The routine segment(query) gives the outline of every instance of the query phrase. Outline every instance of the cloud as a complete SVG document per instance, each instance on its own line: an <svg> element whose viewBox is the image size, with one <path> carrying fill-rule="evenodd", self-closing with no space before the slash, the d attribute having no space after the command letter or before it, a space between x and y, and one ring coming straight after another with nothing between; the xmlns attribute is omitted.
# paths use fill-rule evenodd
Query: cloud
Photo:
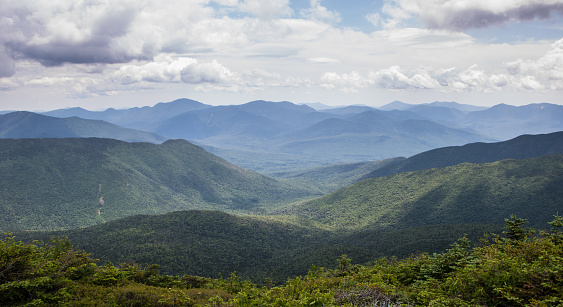
<svg viewBox="0 0 563 307"><path fill-rule="evenodd" d="M535 20L545 20L563 14L563 0L501 0L497 1L483 0L390 0L382 7L382 13L387 16L385 18L377 13L367 15L367 19L374 24L382 25L386 28L392 28L398 26L413 16L419 18L422 23L431 28L454 30L459 31L471 28L482 28L512 22L521 22Z"/></svg>
<svg viewBox="0 0 563 307"><path fill-rule="evenodd" d="M0 91L6 91L11 90L19 86L20 85L10 79L4 78L0 78Z"/></svg>
<svg viewBox="0 0 563 307"><path fill-rule="evenodd" d="M310 0L310 8L301 10L301 15L309 19L329 22L332 23L337 23L341 21L340 15L338 12L330 11L325 7L321 5L321 0Z"/></svg>
<svg viewBox="0 0 563 307"><path fill-rule="evenodd" d="M11 77L15 72L15 61L9 56L8 55L5 47L0 45L0 78L7 77Z"/></svg>
<svg viewBox="0 0 563 307"><path fill-rule="evenodd" d="M153 82L176 83L182 82L182 70L188 66L197 63L196 59L184 57L173 59L169 56L161 56L156 58L156 61L147 63L142 65L122 65L117 71L113 73L112 77L117 83L125 85L143 82Z"/></svg>
<svg viewBox="0 0 563 307"><path fill-rule="evenodd" d="M20 57L36 60L46 66L56 66L66 63L121 63L130 61L134 59L146 59L153 55L149 52L136 53L119 43L119 39L127 34L138 13L134 7L125 5L110 6L103 3L87 5L83 3L72 4L67 2L61 1L58 5L46 6L22 3L21 6L12 7L11 13L6 27L17 35L3 35L2 42L14 54Z"/></svg>
<svg viewBox="0 0 563 307"><path fill-rule="evenodd" d="M215 59L210 63L200 63L202 64L196 62L183 68L181 72L181 78L183 82L192 84L209 83L228 83L236 80L237 76L227 68L219 63Z"/></svg>
<svg viewBox="0 0 563 307"><path fill-rule="evenodd" d="M330 89L338 88L346 92L351 92L370 87L396 90L419 89L433 89L443 92L496 92L504 90L531 91L555 91L563 89L563 38L552 45L549 51L543 56L536 60L525 60L519 59L515 61L505 63L494 70L489 71L481 69L475 64L463 70L454 68L442 69L436 69L424 67L411 67L405 68L397 66L370 71L366 76L354 71L348 74L338 74L334 72L327 72L321 78L321 86Z"/></svg>
<svg viewBox="0 0 563 307"><path fill-rule="evenodd" d="M289 0L242 0L238 5L239 10L243 12L249 13L258 17L265 19L270 19L278 17L288 17L292 15L294 11L290 8L290 4Z"/></svg>

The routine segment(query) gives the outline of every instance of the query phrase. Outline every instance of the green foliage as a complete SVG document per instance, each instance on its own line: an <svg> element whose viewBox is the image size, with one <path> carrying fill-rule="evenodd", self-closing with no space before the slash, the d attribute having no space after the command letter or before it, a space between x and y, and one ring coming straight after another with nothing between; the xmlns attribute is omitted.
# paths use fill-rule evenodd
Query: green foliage
<svg viewBox="0 0 563 307"><path fill-rule="evenodd" d="M25 244L16 241L11 234L7 234L4 240L0 240L0 300L7 305L32 304L54 304L66 300L69 295L69 286L76 280L80 280L93 273L95 269L95 260L90 259L84 252L73 250L68 240L63 238L51 239L48 243L36 242L32 244Z"/></svg>
<svg viewBox="0 0 563 307"><path fill-rule="evenodd" d="M441 224L497 223L509 215L527 216L531 227L543 227L551 218L551 214L560 210L563 202L563 155L551 155L524 160L507 160L486 164L463 164L447 167L397 174L392 176L369 179L362 181L319 198L283 208L273 212L277 214L292 214L308 218L317 226L332 230L351 231L370 229L384 231Z"/></svg>
<svg viewBox="0 0 563 307"><path fill-rule="evenodd" d="M518 218L514 215L511 215L511 219L505 219L505 223L506 223L505 229L503 233L509 241L510 240L514 240L519 241L525 238L526 236L526 231L521 226L529 222L525 219Z"/></svg>
<svg viewBox="0 0 563 307"><path fill-rule="evenodd" d="M313 266L306 275L288 278L283 284L260 286L240 278L237 272L231 272L228 278L215 279L187 276L159 275L158 266L130 264L97 266L87 255L72 248L66 239L53 239L49 244L25 244L18 242L10 235L0 242L2 248L0 293L3 305L92 306L264 306L496 306L558 306L563 304L563 277L560 273L563 268L563 245L553 231L536 234L532 231L507 239L494 235L484 237L476 247L464 236L443 253L417 254L405 259L382 258L370 265L352 264L351 259L344 254L336 262L338 266L334 269ZM523 220L513 216L506 228L519 228ZM557 214L551 225L557 228L561 219Z"/></svg>
<svg viewBox="0 0 563 307"><path fill-rule="evenodd" d="M71 229L94 225L136 214L161 214L178 210L209 209L241 213L262 211L266 208L317 195L302 187L296 187L236 166L186 141L180 140L168 141L159 145L147 143L128 143L116 140L91 138L70 139L0 139L0 208L3 213L0 217L0 231Z"/></svg>

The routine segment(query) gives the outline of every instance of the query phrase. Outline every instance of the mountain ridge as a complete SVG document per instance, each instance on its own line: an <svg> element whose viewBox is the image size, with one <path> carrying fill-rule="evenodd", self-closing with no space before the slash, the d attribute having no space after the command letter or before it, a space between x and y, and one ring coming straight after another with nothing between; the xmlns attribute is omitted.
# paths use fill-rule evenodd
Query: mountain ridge
<svg viewBox="0 0 563 307"><path fill-rule="evenodd" d="M46 138L42 139L0 139L0 207L4 213L0 219L0 231L77 228L101 223L134 214L155 214L187 209L210 209L241 213L259 211L266 207L279 205L317 195L307 189L290 185L232 164L184 140L169 140L161 144L143 143L129 143L111 139L89 138L73 138L57 139Z"/></svg>
<svg viewBox="0 0 563 307"><path fill-rule="evenodd" d="M146 142L159 143L164 142L167 138L157 134L128 128L124 128L114 124L100 120L85 119L74 116L72 117L60 118L24 111L17 111L0 116L0 138L53 138L86 137L113 138L125 141L134 142Z"/></svg>

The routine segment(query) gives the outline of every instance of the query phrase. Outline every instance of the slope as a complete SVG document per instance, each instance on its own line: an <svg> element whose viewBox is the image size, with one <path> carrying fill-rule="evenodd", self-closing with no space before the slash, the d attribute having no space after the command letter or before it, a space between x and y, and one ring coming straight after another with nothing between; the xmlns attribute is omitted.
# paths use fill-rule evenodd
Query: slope
<svg viewBox="0 0 563 307"><path fill-rule="evenodd" d="M296 276L306 274L311 266L336 267L338 258L345 254L352 258L355 263L366 263L384 256L407 256L418 251L437 252L445 250L449 245L465 233L472 239L480 238L484 232L499 230L488 225L456 225L434 226L390 232L364 233L344 235L312 227L277 221L270 217L238 216L216 211L191 210L157 215L137 215L82 229L53 232L28 232L16 233L17 238L24 241L39 240L47 241L52 236L66 236L77 247L91 253L93 257L101 260L101 264L114 263L159 264L162 274L182 275L186 274L209 277L227 276L236 271L239 276L263 283L270 281L281 283Z"/></svg>
<svg viewBox="0 0 563 307"><path fill-rule="evenodd" d="M543 227L551 219L553 214L563 210L563 155L549 155L536 158L520 160L505 160L487 164L472 164L464 163L453 166L398 174L391 176L375 178L362 181L319 198L292 206L276 212L307 217L320 226L328 229L388 231L430 225L472 223L495 223L513 214L528 217L531 226Z"/></svg>
<svg viewBox="0 0 563 307"><path fill-rule="evenodd" d="M296 188L229 163L184 140L168 141L159 145L147 143L128 143L111 139L85 138L80 139L70 138L66 139L0 139L0 207L4 213L0 219L0 231L40 229L41 230L84 227L135 214L154 214L198 208L242 212L259 210L263 207L278 205L312 195L302 188Z"/></svg>
<svg viewBox="0 0 563 307"><path fill-rule="evenodd" d="M462 146L451 146L427 151L413 156L405 160L400 160L377 169L361 178L364 179L392 175L396 173L414 171L425 169L449 166L465 162L472 163L486 163L493 162L505 159L523 159L537 157L550 154L559 154L563 153L563 132L555 132L555 133L536 135L523 135L507 141L492 143L473 143Z"/></svg>
<svg viewBox="0 0 563 307"><path fill-rule="evenodd" d="M365 175L390 164L394 164L405 159L403 158L391 158L389 159L357 163L339 164L291 172L283 172L270 174L274 177L282 179L286 181L303 186L314 186L324 193L328 193L359 181Z"/></svg>
<svg viewBox="0 0 563 307"><path fill-rule="evenodd" d="M146 142L159 143L164 141L168 138L156 134L132 129L125 128L100 120L91 120L75 117L59 118L28 112L14 112L0 116L0 138L56 138L79 137L91 137L112 138L132 142Z"/></svg>

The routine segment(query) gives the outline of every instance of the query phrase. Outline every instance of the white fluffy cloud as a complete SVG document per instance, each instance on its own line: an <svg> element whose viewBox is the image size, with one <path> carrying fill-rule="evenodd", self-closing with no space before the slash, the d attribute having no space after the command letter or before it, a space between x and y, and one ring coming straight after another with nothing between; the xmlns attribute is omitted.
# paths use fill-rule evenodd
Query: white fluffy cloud
<svg viewBox="0 0 563 307"><path fill-rule="evenodd" d="M340 22L341 18L339 13L329 10L325 7L321 5L321 0L310 0L310 8L301 11L301 15L309 19L325 21L329 22L334 23Z"/></svg>
<svg viewBox="0 0 563 307"><path fill-rule="evenodd" d="M347 74L338 74L334 72L327 72L321 78L322 86L326 88L339 88L346 92L352 92L362 88L373 87L397 90L412 89L434 89L445 92L454 91L489 92L493 92L505 89L529 91L527 90L563 90L563 38L553 44L548 52L537 60L518 60L506 63L494 70L490 71L480 69L477 65L473 65L463 70L459 70L455 68L443 69L436 69L421 67L403 68L399 66L392 66L388 68L371 71L364 76L355 71Z"/></svg>
<svg viewBox="0 0 563 307"><path fill-rule="evenodd" d="M504 23L517 21L527 21L539 19L547 19L563 14L563 0L499 0L495 1L485 0L390 0L382 7L382 12L385 17L378 13L369 14L365 17L375 25L382 25L387 28L394 28L410 18L415 17L419 19L428 27L455 30L462 30L470 28L481 28Z"/></svg>
<svg viewBox="0 0 563 307"><path fill-rule="evenodd" d="M239 9L243 12L249 13L264 19L271 19L277 17L288 17L292 15L293 11L288 4L290 4L289 0L242 0L238 5Z"/></svg>

